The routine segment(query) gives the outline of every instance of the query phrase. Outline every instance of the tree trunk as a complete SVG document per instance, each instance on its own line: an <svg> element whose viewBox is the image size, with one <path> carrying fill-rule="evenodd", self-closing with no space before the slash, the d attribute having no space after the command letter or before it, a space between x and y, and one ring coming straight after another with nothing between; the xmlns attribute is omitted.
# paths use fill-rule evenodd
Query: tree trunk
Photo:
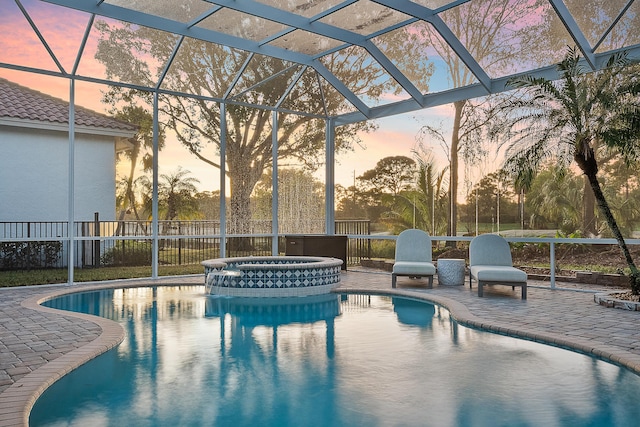
<svg viewBox="0 0 640 427"><path fill-rule="evenodd" d="M133 206L135 210L135 198L133 192L133 178L135 174L135 168L137 161L137 150L131 155L130 162L130 166L129 175L127 179L126 193L123 202L123 206L120 212L118 220L118 225L115 234L118 235L124 235L124 230L122 230L121 224L124 219L128 206Z"/></svg>
<svg viewBox="0 0 640 427"><path fill-rule="evenodd" d="M583 218L582 229L584 236L589 237L597 234L595 211L595 196L588 178L585 176L583 195Z"/></svg>
<svg viewBox="0 0 640 427"><path fill-rule="evenodd" d="M251 224L252 214L250 200L251 194L262 173L262 167L249 164L245 165L235 159L230 154L231 166L229 169L230 187L230 209L227 213L227 232L230 234L252 234ZM253 245L250 237L233 237L228 240L229 256L235 256L248 255L253 249Z"/></svg>
<svg viewBox="0 0 640 427"><path fill-rule="evenodd" d="M233 234L251 234L251 229L250 224L251 218L250 195L253 188L243 182L237 183L242 180L231 179L230 188L231 186L230 208L228 215L228 233Z"/></svg>
<svg viewBox="0 0 640 427"><path fill-rule="evenodd" d="M599 182L597 178L597 171L598 169L593 150L584 154L576 154L574 158L586 176L593 192L597 204L617 242L622 252L626 262L631 272L630 279L630 283L633 294L637 296L640 292L640 274L633 260L625 241L603 193Z"/></svg>
<svg viewBox="0 0 640 427"><path fill-rule="evenodd" d="M457 236L457 218L458 214L457 209L458 177L458 156L460 140L460 131L463 111L466 101L458 101L453 103L455 108L450 150L450 171L449 194L449 201L448 234L451 236ZM447 246L455 246L455 242L447 242Z"/></svg>
<svg viewBox="0 0 640 427"><path fill-rule="evenodd" d="M521 230L525 230L525 194L523 189L521 189L518 194L518 202L520 221Z"/></svg>

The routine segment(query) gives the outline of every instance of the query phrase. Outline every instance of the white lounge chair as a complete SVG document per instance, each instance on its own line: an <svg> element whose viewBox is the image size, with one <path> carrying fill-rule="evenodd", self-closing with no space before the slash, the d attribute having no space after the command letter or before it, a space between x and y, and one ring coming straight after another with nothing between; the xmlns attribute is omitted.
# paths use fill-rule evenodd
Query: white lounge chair
<svg viewBox="0 0 640 427"><path fill-rule="evenodd" d="M470 288L472 285L472 280L476 280L478 284L478 296L483 297L483 286L499 284L512 286L513 290L517 286L522 287L522 299L526 299L527 295L527 273L521 270L513 267L511 252L508 242L499 235L491 234L484 234L473 238L470 244L469 251L469 278Z"/></svg>
<svg viewBox="0 0 640 427"><path fill-rule="evenodd" d="M395 288L397 276L424 277L428 277L430 288L433 284L433 277L436 272L436 268L432 261L432 246L430 237L426 232L416 229L408 229L401 232L396 240L395 257L392 273L392 287Z"/></svg>

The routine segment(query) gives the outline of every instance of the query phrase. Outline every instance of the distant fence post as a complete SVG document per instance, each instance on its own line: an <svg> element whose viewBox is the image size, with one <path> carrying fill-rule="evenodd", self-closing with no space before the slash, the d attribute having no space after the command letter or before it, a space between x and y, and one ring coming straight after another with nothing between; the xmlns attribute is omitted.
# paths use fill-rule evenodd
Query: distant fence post
<svg viewBox="0 0 640 427"><path fill-rule="evenodd" d="M100 240L95 238L94 243L93 266L97 268L100 267ZM94 212L94 236L99 238L100 234L100 229L99 212Z"/></svg>
<svg viewBox="0 0 640 427"><path fill-rule="evenodd" d="M182 238L178 238L178 265L182 265ZM181 221L178 221L178 230L177 234L180 235L182 234L182 226Z"/></svg>

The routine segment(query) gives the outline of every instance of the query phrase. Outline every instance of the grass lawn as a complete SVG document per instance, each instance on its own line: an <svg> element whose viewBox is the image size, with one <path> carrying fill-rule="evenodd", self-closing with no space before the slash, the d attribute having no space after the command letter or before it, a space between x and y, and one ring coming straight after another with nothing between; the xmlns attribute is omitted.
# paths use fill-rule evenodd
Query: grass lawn
<svg viewBox="0 0 640 427"><path fill-rule="evenodd" d="M66 283L68 279L68 273L66 268L64 269L42 269L26 271L0 271L0 287L6 287L47 284L59 284ZM74 281L78 282L99 281L150 277L152 272L150 266L144 266L140 267L112 267L92 268L74 269ZM192 274L204 274L204 269L199 263L179 266L159 266L158 272L160 276L166 276Z"/></svg>

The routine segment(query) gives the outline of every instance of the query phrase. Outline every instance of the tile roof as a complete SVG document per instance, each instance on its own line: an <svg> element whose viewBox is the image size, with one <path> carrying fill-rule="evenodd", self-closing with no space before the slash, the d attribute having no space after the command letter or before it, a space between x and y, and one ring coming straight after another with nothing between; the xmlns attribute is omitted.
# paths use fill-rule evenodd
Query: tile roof
<svg viewBox="0 0 640 427"><path fill-rule="evenodd" d="M0 118L5 117L56 123L68 123L69 109L69 103L63 100L0 78ZM128 131L136 131L137 126L76 105L75 112L75 119L76 125L88 126L107 129L112 129Z"/></svg>

